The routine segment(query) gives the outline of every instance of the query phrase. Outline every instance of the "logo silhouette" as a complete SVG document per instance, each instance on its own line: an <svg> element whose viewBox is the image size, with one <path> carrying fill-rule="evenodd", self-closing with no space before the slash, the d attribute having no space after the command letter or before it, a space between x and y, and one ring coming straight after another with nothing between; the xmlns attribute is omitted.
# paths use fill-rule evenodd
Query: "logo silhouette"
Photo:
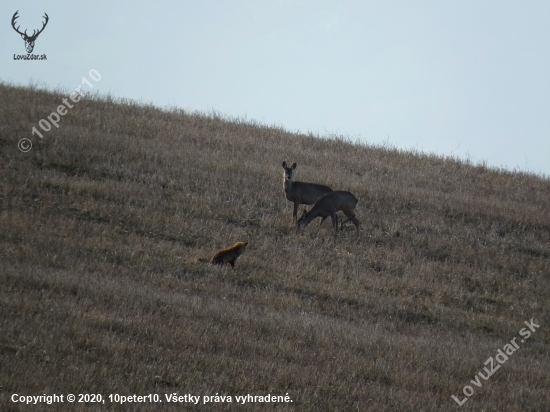
<svg viewBox="0 0 550 412"><path fill-rule="evenodd" d="M39 34L43 31L47 24L49 20L48 14L44 13L45 23L44 21L43 26L38 32L34 30L32 35L30 36L27 35L27 29L23 34L19 29L20 26L16 27L15 28L16 20L18 17L18 11L16 11L12 18L12 26L17 33L19 33L25 42L25 46L28 54L33 52L34 46L36 40Z"/></svg>

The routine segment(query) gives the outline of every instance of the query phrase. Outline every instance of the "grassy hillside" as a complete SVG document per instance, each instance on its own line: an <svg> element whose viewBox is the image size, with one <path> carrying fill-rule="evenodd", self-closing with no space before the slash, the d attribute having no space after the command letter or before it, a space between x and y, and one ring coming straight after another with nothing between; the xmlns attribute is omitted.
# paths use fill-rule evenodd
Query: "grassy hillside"
<svg viewBox="0 0 550 412"><path fill-rule="evenodd" d="M68 410L68 403L25 407L10 400L12 395L102 394L107 404L74 404L71 410L185 410L185 403L116 405L109 402L108 394L132 395L163 394L231 395L233 402L193 406L197 410L264 410L265 403L236 404L235 395L288 395L293 402L271 404L267 409L341 411L544 411L550 404L550 180L532 175L498 171L460 161L297 134L247 121L168 110L105 97L81 99L42 140L29 133L70 94L0 85L0 410ZM284 198L281 161L297 162L296 178L354 192L359 201L356 211L362 228L358 241L352 224L335 238L328 220L319 231L315 222L299 235L292 223L292 205ZM487 361L515 337L520 348L480 387L471 383ZM237 241L250 242L233 269L196 262ZM519 332L532 318L540 327L521 343ZM32 137L33 149L25 154L16 149L18 139ZM466 384L475 392L461 408L450 396L463 399Z"/></svg>

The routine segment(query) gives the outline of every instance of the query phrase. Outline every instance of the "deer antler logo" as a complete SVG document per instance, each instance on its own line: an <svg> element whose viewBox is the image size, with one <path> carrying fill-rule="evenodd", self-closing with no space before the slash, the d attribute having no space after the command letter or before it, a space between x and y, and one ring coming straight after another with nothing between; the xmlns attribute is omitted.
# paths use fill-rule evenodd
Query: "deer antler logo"
<svg viewBox="0 0 550 412"><path fill-rule="evenodd" d="M34 46L36 40L39 34L43 31L47 24L49 20L48 14L44 13L45 23L44 21L43 26L38 32L34 30L32 35L30 36L27 35L27 29L23 34L19 29L20 26L16 27L15 28L16 20L18 17L18 11L16 11L12 18L12 26L17 33L19 33L25 42L25 46L28 54L33 52Z"/></svg>

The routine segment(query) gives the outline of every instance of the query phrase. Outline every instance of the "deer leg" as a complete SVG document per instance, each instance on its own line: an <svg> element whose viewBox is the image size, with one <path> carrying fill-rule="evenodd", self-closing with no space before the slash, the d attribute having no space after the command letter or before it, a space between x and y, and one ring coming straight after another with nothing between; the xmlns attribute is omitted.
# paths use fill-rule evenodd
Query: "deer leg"
<svg viewBox="0 0 550 412"><path fill-rule="evenodd" d="M299 205L299 202L294 202L293 215L293 220L295 224L297 221L297 213Z"/></svg>
<svg viewBox="0 0 550 412"><path fill-rule="evenodd" d="M354 214L353 211L347 210L342 210L344 214L345 214L347 218L341 225L341 231L343 228L343 224L349 222L347 221L351 221L355 224L357 231L358 236L359 234L359 223Z"/></svg>
<svg viewBox="0 0 550 412"><path fill-rule="evenodd" d="M333 226L335 233L336 235L338 232L338 217L336 213L331 213L331 218Z"/></svg>
<svg viewBox="0 0 550 412"><path fill-rule="evenodd" d="M359 237L359 222L356 218L354 214L350 212L350 214L345 214L348 216L348 220L350 220L355 224L357 232L357 236Z"/></svg>

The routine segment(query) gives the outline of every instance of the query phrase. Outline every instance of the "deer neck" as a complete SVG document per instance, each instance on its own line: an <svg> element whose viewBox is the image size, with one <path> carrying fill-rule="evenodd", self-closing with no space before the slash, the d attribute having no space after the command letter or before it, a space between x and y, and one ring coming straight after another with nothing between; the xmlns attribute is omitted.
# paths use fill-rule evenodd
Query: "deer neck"
<svg viewBox="0 0 550 412"><path fill-rule="evenodd" d="M284 178L284 190L287 194L290 190L291 192L292 184L293 182L285 177Z"/></svg>

